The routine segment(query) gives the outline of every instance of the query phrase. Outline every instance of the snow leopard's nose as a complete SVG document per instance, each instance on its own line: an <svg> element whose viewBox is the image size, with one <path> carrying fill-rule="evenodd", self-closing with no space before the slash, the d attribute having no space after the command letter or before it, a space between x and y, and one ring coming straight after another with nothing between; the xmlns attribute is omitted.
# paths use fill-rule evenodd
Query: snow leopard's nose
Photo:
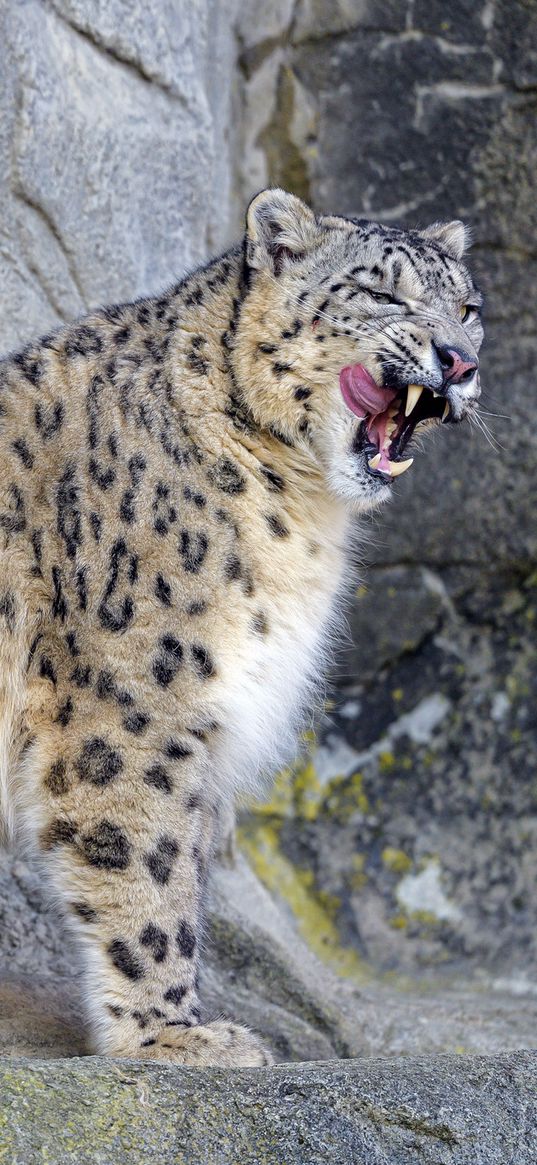
<svg viewBox="0 0 537 1165"><path fill-rule="evenodd" d="M478 368L479 364L478 360L458 348L435 345L436 354L441 366L443 377L443 387L452 384L465 384L471 380Z"/></svg>

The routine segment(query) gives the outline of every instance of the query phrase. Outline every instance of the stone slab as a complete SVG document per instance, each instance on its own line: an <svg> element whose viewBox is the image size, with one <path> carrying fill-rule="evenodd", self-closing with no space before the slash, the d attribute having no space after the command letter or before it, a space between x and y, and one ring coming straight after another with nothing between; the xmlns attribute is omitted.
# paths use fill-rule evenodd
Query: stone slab
<svg viewBox="0 0 537 1165"><path fill-rule="evenodd" d="M144 1161L144 1165L311 1165L472 1165L533 1165L537 1154L537 1054L521 1052L502 1056L329 1062L255 1070L197 1070L91 1058L66 1061L0 1061L0 1161L15 1165L105 1165Z"/></svg>

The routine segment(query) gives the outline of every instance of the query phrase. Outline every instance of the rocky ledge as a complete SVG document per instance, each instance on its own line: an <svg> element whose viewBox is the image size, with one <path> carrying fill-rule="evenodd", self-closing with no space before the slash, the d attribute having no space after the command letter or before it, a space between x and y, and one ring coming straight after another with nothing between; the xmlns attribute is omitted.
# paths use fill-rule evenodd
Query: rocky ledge
<svg viewBox="0 0 537 1165"><path fill-rule="evenodd" d="M529 1165L537 1159L537 1053L518 1052L490 1057L436 1057L332 1061L279 1066L261 1070L196 1070L88 1057L65 1060L0 1060L0 1162L23 1165L52 1162L56 1165L104 1165L140 1162L176 1165L262 1165L266 1163L313 1165L323 1162L358 1165Z"/></svg>

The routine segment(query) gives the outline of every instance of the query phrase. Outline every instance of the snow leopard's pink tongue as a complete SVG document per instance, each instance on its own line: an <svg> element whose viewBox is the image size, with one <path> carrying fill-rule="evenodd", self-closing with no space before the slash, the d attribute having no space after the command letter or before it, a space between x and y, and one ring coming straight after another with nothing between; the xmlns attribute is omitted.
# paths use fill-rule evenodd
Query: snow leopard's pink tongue
<svg viewBox="0 0 537 1165"><path fill-rule="evenodd" d="M385 411L397 394L394 390L379 388L371 376L362 364L356 364L342 369L340 373L340 388L345 402L352 412L361 417L367 414L375 416Z"/></svg>
<svg viewBox="0 0 537 1165"><path fill-rule="evenodd" d="M379 388L364 366L358 364L343 368L340 374L340 388L345 402L352 412L361 418L367 417L367 433L372 444L377 446L380 456L380 460L376 468L380 471L391 475L390 461L387 450L384 446L386 438L386 430L389 420L388 408L397 395L395 390Z"/></svg>

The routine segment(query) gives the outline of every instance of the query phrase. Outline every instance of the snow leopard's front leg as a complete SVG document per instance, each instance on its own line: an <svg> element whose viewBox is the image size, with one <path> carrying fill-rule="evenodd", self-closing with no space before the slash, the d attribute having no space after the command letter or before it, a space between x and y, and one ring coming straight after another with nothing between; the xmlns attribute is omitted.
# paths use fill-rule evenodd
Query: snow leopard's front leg
<svg viewBox="0 0 537 1165"><path fill-rule="evenodd" d="M194 751L181 737L164 739L156 749L137 746L125 749L95 725L66 750L64 737L61 753L48 739L43 747L35 744L35 761L41 758L42 825L39 841L54 883L83 943L86 969L87 1000L94 1051L114 1056L153 1059L196 1065L262 1065L271 1061L258 1039L244 1027L222 1020L201 1025L197 991L203 894L218 807Z"/></svg>

